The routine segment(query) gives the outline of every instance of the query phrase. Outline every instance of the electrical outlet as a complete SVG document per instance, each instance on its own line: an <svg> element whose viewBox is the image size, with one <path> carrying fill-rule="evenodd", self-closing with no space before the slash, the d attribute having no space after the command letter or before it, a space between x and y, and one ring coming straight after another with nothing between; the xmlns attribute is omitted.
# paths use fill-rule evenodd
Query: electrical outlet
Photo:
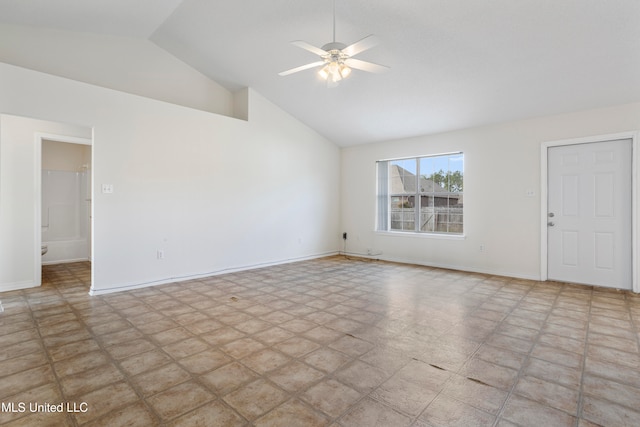
<svg viewBox="0 0 640 427"><path fill-rule="evenodd" d="M114 188L113 184L102 184L102 193L105 194L111 194L114 192Z"/></svg>
<svg viewBox="0 0 640 427"><path fill-rule="evenodd" d="M347 232L343 232L342 238L344 239L342 240L347 240Z"/></svg>
<svg viewBox="0 0 640 427"><path fill-rule="evenodd" d="M157 259L164 259L164 251L162 250L157 250Z"/></svg>
<svg viewBox="0 0 640 427"><path fill-rule="evenodd" d="M484 252L485 250L486 249L484 244L480 244L479 249L480 252Z"/></svg>

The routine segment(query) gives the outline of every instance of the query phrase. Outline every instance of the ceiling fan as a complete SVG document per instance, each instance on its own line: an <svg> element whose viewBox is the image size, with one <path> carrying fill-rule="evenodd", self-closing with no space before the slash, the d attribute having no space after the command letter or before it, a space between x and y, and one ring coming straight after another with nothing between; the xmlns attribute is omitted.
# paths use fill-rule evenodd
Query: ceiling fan
<svg viewBox="0 0 640 427"><path fill-rule="evenodd" d="M335 32L335 0L333 2L333 41L324 45L320 48L314 46L306 42L300 40L291 42L292 44L320 56L320 60L278 73L281 76L285 76L308 69L322 66L318 73L326 81L329 88L336 87L340 81L347 77L351 74L351 68L374 73L381 73L387 71L389 67L353 58L356 55L373 47L378 44L378 40L376 36L370 35L348 46L340 42L336 42Z"/></svg>

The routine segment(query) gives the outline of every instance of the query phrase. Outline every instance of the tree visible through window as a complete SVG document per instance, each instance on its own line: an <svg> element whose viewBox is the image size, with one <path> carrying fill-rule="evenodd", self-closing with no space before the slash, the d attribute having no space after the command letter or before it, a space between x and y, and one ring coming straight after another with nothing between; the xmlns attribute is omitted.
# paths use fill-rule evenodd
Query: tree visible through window
<svg viewBox="0 0 640 427"><path fill-rule="evenodd" d="M378 162L378 231L400 231L459 234L463 234L463 153L382 161Z"/></svg>

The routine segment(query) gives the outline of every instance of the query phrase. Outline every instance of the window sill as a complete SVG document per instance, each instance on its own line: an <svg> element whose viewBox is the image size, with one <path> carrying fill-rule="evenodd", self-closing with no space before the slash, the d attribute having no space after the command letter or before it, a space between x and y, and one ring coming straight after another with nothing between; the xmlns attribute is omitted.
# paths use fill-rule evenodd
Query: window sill
<svg viewBox="0 0 640 427"><path fill-rule="evenodd" d="M385 231L375 231L376 234L381 235L397 237L401 237L424 238L431 239L454 240L466 240L466 235L462 234L450 234L428 233L407 232Z"/></svg>

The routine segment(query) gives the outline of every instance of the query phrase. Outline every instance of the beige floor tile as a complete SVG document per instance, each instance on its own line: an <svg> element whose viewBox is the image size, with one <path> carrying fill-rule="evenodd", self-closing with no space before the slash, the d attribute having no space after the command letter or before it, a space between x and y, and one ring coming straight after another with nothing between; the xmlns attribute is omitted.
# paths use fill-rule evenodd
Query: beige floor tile
<svg viewBox="0 0 640 427"><path fill-rule="evenodd" d="M497 365L478 359L471 359L463 368L459 373L471 379L480 381L493 387L508 391L510 390L517 381L518 371L513 369Z"/></svg>
<svg viewBox="0 0 640 427"><path fill-rule="evenodd" d="M150 336L154 342L161 346L164 346L181 341L183 341L193 337L193 334L183 327L179 327L177 328L169 329L158 333L152 334Z"/></svg>
<svg viewBox="0 0 640 427"><path fill-rule="evenodd" d="M408 356L398 351L385 347L374 347L373 349L358 358L362 361L378 368L390 375L394 373L404 366L408 364L412 359Z"/></svg>
<svg viewBox="0 0 640 427"><path fill-rule="evenodd" d="M206 404L178 418L170 424L173 427L240 427L248 425L248 422L223 402L218 400Z"/></svg>
<svg viewBox="0 0 640 427"><path fill-rule="evenodd" d="M150 351L157 348L152 342L144 339L139 339L137 340L129 341L113 345L106 348L106 351L115 359L119 360L127 358L131 356L139 354Z"/></svg>
<svg viewBox="0 0 640 427"><path fill-rule="evenodd" d="M178 416L186 413L211 400L215 399L214 395L198 384L190 381L178 385L157 394L147 399L149 403L164 422L168 421Z"/></svg>
<svg viewBox="0 0 640 427"><path fill-rule="evenodd" d="M192 374L203 374L226 364L232 361L232 359L220 350L210 349L181 359L177 362Z"/></svg>
<svg viewBox="0 0 640 427"><path fill-rule="evenodd" d="M3 377L0 381L0 398L4 398L44 384L53 382L55 378L52 368L48 365L44 365Z"/></svg>
<svg viewBox="0 0 640 427"><path fill-rule="evenodd" d="M531 357L541 359L553 363L576 369L582 369L583 355L560 349L542 344L537 344L531 352Z"/></svg>
<svg viewBox="0 0 640 427"><path fill-rule="evenodd" d="M109 362L108 356L101 350L97 350L92 352L81 354L75 357L73 357L54 363L53 366L57 376L61 378L96 368Z"/></svg>
<svg viewBox="0 0 640 427"><path fill-rule="evenodd" d="M445 370L439 369L427 363L417 360L412 360L392 377L417 384L421 386L437 392L441 390L445 384L450 378L452 374Z"/></svg>
<svg viewBox="0 0 640 427"><path fill-rule="evenodd" d="M138 403L111 411L104 416L87 424L86 427L107 427L116 426L139 427L145 427L157 424L159 422L148 409L144 403L138 401Z"/></svg>
<svg viewBox="0 0 640 427"><path fill-rule="evenodd" d="M312 384L317 382L325 376L324 373L305 364L298 361L292 361L292 362L267 375L268 378L288 392L299 392L307 388Z"/></svg>
<svg viewBox="0 0 640 427"><path fill-rule="evenodd" d="M487 344L483 344L474 355L473 357L482 360L498 365L517 370L521 369L528 355L518 352L510 351L510 350L494 346Z"/></svg>
<svg viewBox="0 0 640 427"><path fill-rule="evenodd" d="M302 319L293 319L280 324L279 326L284 329L294 333L301 333L309 330L317 326L317 324L311 321L306 320Z"/></svg>
<svg viewBox="0 0 640 427"><path fill-rule="evenodd" d="M639 425L640 421L640 412L617 404L589 396L583 396L581 417L597 425L608 426L634 427Z"/></svg>
<svg viewBox="0 0 640 427"><path fill-rule="evenodd" d="M2 399L5 405L12 405L8 412L4 411L0 412L0 424L7 422L17 420L32 414L32 405L36 405L36 411L38 402L42 403L49 402L63 402L64 400L57 386L51 383L49 383L36 387ZM19 406L22 404L24 409ZM51 414L47 412L45 415ZM35 418L29 418L30 420ZM28 425L27 423L22 425Z"/></svg>
<svg viewBox="0 0 640 427"><path fill-rule="evenodd" d="M584 352L586 343L584 341L571 339L571 338L551 334L547 333L542 333L538 340L539 343L549 347L552 347L582 355Z"/></svg>
<svg viewBox="0 0 640 427"><path fill-rule="evenodd" d="M596 398L610 401L636 410L640 401L640 389L629 385L623 384L607 379L602 378L589 374L585 374L583 381L583 385L582 390L583 394L592 396Z"/></svg>
<svg viewBox="0 0 640 427"><path fill-rule="evenodd" d="M188 372L175 363L171 363L160 368L140 374L131 378L131 382L139 389L144 396L150 396L178 384L186 381L190 379L190 376Z"/></svg>
<svg viewBox="0 0 640 427"><path fill-rule="evenodd" d="M159 349L156 349L151 351L135 355L127 358L120 361L120 366L128 375L133 376L165 365L171 362L172 360L166 353Z"/></svg>
<svg viewBox="0 0 640 427"><path fill-rule="evenodd" d="M80 329L68 332L64 332L60 334L48 336L44 337L42 341L45 347L52 349L64 346L64 345L78 342L93 338L93 337L88 329L82 328L84 329Z"/></svg>
<svg viewBox="0 0 640 427"><path fill-rule="evenodd" d="M386 427L391 426L398 427L409 426L411 423L411 418L375 400L369 398L365 398L354 406L352 410L340 419L339 425L345 427Z"/></svg>
<svg viewBox="0 0 640 427"><path fill-rule="evenodd" d="M440 395L430 404L418 420L434 426L466 427L469 426L493 426L496 418L495 416L443 395Z"/></svg>
<svg viewBox="0 0 640 427"><path fill-rule="evenodd" d="M230 327L223 327L212 332L201 335L201 338L210 344L216 346L226 344L241 338L245 336L245 334L241 332Z"/></svg>
<svg viewBox="0 0 640 427"><path fill-rule="evenodd" d="M575 425L577 419L565 412L555 409L517 395L512 395L506 403L502 416L504 419L515 423L520 426L527 427L553 426L556 427L571 427Z"/></svg>
<svg viewBox="0 0 640 427"><path fill-rule="evenodd" d="M630 353L607 347L596 345L587 345L587 357L594 359L626 366L633 369L637 369L640 364L640 353Z"/></svg>
<svg viewBox="0 0 640 427"><path fill-rule="evenodd" d="M301 396L301 398L315 408L333 418L339 417L343 413L352 405L359 400L362 395L355 390L337 381L331 379L323 381L307 390Z"/></svg>
<svg viewBox="0 0 640 427"><path fill-rule="evenodd" d="M259 342L251 338L243 338L232 342L225 344L220 347L223 351L232 357L239 359L243 358L247 356L252 353L265 348L265 346Z"/></svg>
<svg viewBox="0 0 640 427"><path fill-rule="evenodd" d="M586 362L585 373L589 373L621 383L625 383L640 389L640 370L629 369L628 367L609 362L587 357Z"/></svg>
<svg viewBox="0 0 640 427"><path fill-rule="evenodd" d="M394 376L372 392L370 395L373 399L383 402L388 405L404 414L414 417L418 416L437 395L438 392L427 388L422 385Z"/></svg>
<svg viewBox="0 0 640 427"><path fill-rule="evenodd" d="M292 357L300 357L313 351L319 348L320 345L310 340L301 337L297 337L293 337L274 345L274 349L275 348L284 353Z"/></svg>
<svg viewBox="0 0 640 427"><path fill-rule="evenodd" d="M334 342L329 345L329 347L355 357L359 356L371 350L375 346L371 343L358 338L348 335L343 335L343 337Z"/></svg>
<svg viewBox="0 0 640 427"><path fill-rule="evenodd" d="M248 368L237 362L234 362L229 364L203 375L200 378L202 382L206 384L209 388L219 396L223 396L250 381L254 380L259 377L257 374Z"/></svg>
<svg viewBox="0 0 640 427"><path fill-rule="evenodd" d="M332 373L351 360L351 358L342 353L332 349L323 347L303 357L303 360L310 365L327 373Z"/></svg>
<svg viewBox="0 0 640 427"><path fill-rule="evenodd" d="M241 363L262 375L280 367L290 361L290 357L278 351L270 349L264 349L250 355L241 360Z"/></svg>
<svg viewBox="0 0 640 427"><path fill-rule="evenodd" d="M491 414L497 414L502 407L508 395L507 392L467 378L456 375L453 375L444 388L442 392L443 394L461 401Z"/></svg>
<svg viewBox="0 0 640 427"><path fill-rule="evenodd" d="M170 344L161 348L171 356L176 359L180 359L194 354L199 353L209 348L209 344L198 338L194 337L187 339Z"/></svg>
<svg viewBox="0 0 640 427"><path fill-rule="evenodd" d="M138 399L138 397L132 388L124 382L119 382L77 397L73 400L78 404L86 402L87 408L86 412L76 413L74 416L78 423L82 424L113 412L118 409L135 403Z"/></svg>
<svg viewBox="0 0 640 427"><path fill-rule="evenodd" d="M273 386L263 379L258 380L243 386L236 390L224 396L223 400L246 418L250 420L254 420L285 401L288 397L287 393Z"/></svg>
<svg viewBox="0 0 640 427"><path fill-rule="evenodd" d="M272 327L272 324L268 322L256 319L251 319L244 322L239 323L234 326L237 329L247 334L254 334L258 332L263 331Z"/></svg>
<svg viewBox="0 0 640 427"><path fill-rule="evenodd" d="M535 377L544 380L554 382L574 390L578 390L582 377L582 370L548 362L542 359L530 358L527 362L524 368L523 373L528 376Z"/></svg>
<svg viewBox="0 0 640 427"><path fill-rule="evenodd" d="M336 340L344 335L343 333L321 326L316 327L303 333L302 332L302 336L319 343L324 344L330 343Z"/></svg>
<svg viewBox="0 0 640 427"><path fill-rule="evenodd" d="M329 420L323 415L313 410L307 405L298 400L293 399L279 406L270 412L260 418L252 424L256 427L269 427L292 426L319 427L328 426Z"/></svg>
<svg viewBox="0 0 640 427"><path fill-rule="evenodd" d="M355 361L336 372L334 374L335 379L365 394L370 392L391 376L384 371L373 366L365 363L359 360L355 360Z"/></svg>
<svg viewBox="0 0 640 427"><path fill-rule="evenodd" d="M528 376L520 378L514 390L515 393L519 395L557 409L559 409L572 415L577 415L578 395L578 390L559 385L559 384Z"/></svg>
<svg viewBox="0 0 640 427"><path fill-rule="evenodd" d="M61 388L65 396L69 398L90 392L106 385L121 381L125 379L124 375L112 364L108 363L100 366L93 369L70 375L60 379Z"/></svg>
<svg viewBox="0 0 640 427"><path fill-rule="evenodd" d="M60 427L67 426L72 427L74 424L69 415L65 413L47 413L42 412L38 413L19 414L24 415L10 420L7 418L8 422L6 424L2 423L3 427L23 427L27 426L42 427ZM4 422L4 418L0 418L0 422Z"/></svg>
<svg viewBox="0 0 640 427"><path fill-rule="evenodd" d="M48 365L48 360L44 352L33 352L25 355L2 361L0 361L0 382L2 377L15 374L27 370L44 365Z"/></svg>
<svg viewBox="0 0 640 427"><path fill-rule="evenodd" d="M109 346L121 343L128 341L135 340L143 337L143 334L134 328L130 328L125 330L116 332L99 337L99 341L105 346Z"/></svg>

